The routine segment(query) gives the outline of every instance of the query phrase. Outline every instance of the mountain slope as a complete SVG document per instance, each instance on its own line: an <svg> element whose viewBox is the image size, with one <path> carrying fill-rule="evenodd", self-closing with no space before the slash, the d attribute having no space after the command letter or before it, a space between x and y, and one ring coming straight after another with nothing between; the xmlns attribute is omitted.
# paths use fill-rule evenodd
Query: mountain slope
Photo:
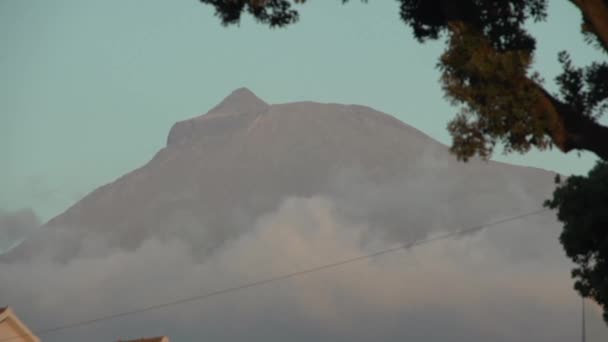
<svg viewBox="0 0 608 342"><path fill-rule="evenodd" d="M492 162L473 161L466 164L457 162L445 146L393 117L364 106L304 102L269 105L244 88L235 91L206 114L176 123L169 132L167 143L147 164L92 192L63 213L52 219L36 234L3 258L9 260L43 257L66 262L76 255L94 254L96 249L86 245L87 237L102 238L110 248L133 250L149 237L164 239L177 238L189 242L195 254L204 256L233 238L249 230L252 223L263 214L275 209L285 198L320 196L331 198L342 213L354 220L364 220L379 228L383 236L402 240L438 229L458 228L494 217L536 209L551 192L553 175L545 171Z"/></svg>

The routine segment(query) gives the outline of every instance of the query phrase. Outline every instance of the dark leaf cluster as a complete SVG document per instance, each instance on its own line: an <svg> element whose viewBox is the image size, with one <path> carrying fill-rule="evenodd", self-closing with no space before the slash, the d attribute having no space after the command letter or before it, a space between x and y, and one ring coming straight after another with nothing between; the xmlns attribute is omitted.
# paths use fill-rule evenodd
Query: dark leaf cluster
<svg viewBox="0 0 608 342"><path fill-rule="evenodd" d="M203 4L212 5L215 9L216 16L220 18L223 25L239 24L241 16L244 12L251 14L258 22L269 25L271 27L282 27L297 22L299 17L297 11L292 8L292 2L287 0L200 0ZM304 0L295 0L293 2L298 3L304 2Z"/></svg>
<svg viewBox="0 0 608 342"><path fill-rule="evenodd" d="M552 199L547 201L544 205L558 211L558 218L564 225L560 240L569 258L573 260L577 266L572 270L572 275L575 280L575 287L582 296L590 297L604 308L604 318L608 323L608 181L608 162L601 161L589 172L588 176L573 176L569 178L555 190Z"/></svg>
<svg viewBox="0 0 608 342"><path fill-rule="evenodd" d="M535 46L535 39L524 30L523 25L528 19L543 20L546 16L547 0L496 0L492 1L482 0L463 0L459 1L449 0L400 0L400 14L403 21L412 27L415 36L418 40L437 39L441 33L448 30L450 23L463 22L483 33L497 51L520 50L532 51Z"/></svg>
<svg viewBox="0 0 608 342"><path fill-rule="evenodd" d="M559 60L563 68L563 72L555 79L560 88L560 94L565 103L569 103L578 112L584 115L597 119L608 110L608 64L604 62L596 62L586 67L574 67L568 53L564 51L559 54Z"/></svg>

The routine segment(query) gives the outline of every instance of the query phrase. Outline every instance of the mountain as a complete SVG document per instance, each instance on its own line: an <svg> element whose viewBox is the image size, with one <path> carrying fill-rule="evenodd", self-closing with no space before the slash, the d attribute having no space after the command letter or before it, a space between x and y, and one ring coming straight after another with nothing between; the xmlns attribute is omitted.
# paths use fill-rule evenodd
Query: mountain
<svg viewBox="0 0 608 342"><path fill-rule="evenodd" d="M193 253L202 258L232 239L247 231L259 217L277 208L285 198L319 196L332 199L341 213L352 220L363 220L378 229L384 238L400 240L423 235L435 230L454 229L493 218L537 209L553 189L553 173L537 169L477 160L461 164L450 154L447 147L394 117L364 106L302 102L269 105L247 89L241 87L204 115L175 123L168 134L167 143L147 164L93 191L71 207L45 224L37 233L2 258L12 260L42 257L67 263L73 256L103 253L85 243L88 237L101 238L109 249L130 250L138 248L148 237L183 239L191 245Z"/></svg>

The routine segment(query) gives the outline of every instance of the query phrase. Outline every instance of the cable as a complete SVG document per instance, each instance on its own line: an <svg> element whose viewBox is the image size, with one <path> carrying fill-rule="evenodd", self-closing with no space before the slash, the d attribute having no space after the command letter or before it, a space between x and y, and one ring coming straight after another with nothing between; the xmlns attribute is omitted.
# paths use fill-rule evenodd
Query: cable
<svg viewBox="0 0 608 342"><path fill-rule="evenodd" d="M538 210L518 215L455 231L435 236L406 243L390 248L367 254L322 265L253 282L210 292L205 294L184 298L173 301L132 310L98 317L69 324L54 327L34 332L37 335L44 335L55 332L93 324L99 322L155 310L190 302L203 300L212 297L242 290L292 278L315 272L333 268L395 252L409 249L413 247L460 236L504 223L539 214L550 209L543 208ZM0 342L9 341L22 336L7 337L9 338L0 339Z"/></svg>

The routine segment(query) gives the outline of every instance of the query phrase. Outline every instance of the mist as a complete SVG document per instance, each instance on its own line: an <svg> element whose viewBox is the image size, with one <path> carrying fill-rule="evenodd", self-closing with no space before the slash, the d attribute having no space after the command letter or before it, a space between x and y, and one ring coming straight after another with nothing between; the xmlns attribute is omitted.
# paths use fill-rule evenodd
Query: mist
<svg viewBox="0 0 608 342"><path fill-rule="evenodd" d="M570 287L569 265L557 243L558 226L550 213L511 222L453 240L443 240L404 251L221 296L41 336L44 341L104 341L166 333L175 341L216 340L278 340L287 338L297 341L315 339L347 341L419 339L430 341L465 341L487 339L499 341L530 339L541 341L570 341L579 335L578 319L581 302ZM274 211L258 218L250 231L231 241L201 262L184 239L151 237L134 251L116 250L97 237L86 238L83 243L89 249L105 250L98 255L75 255L66 263L37 259L3 264L0 268L0 298L10 299L12 307L35 329L42 329L202 294L361 255L394 246L381 229L343 215L335 202L329 198L317 196L308 198L288 198ZM590 315L590 340L605 340L607 333L596 309ZM519 243L525 235L527 243Z"/></svg>

